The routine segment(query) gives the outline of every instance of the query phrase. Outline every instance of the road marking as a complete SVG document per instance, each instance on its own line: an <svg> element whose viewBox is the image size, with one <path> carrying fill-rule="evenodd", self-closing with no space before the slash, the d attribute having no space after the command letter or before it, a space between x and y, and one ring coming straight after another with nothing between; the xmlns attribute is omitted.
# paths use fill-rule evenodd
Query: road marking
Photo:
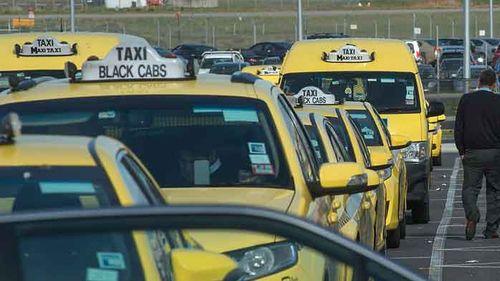
<svg viewBox="0 0 500 281"><path fill-rule="evenodd" d="M418 257L390 257L390 259L398 260L411 259L429 259L432 257L428 256L422 256Z"/></svg>
<svg viewBox="0 0 500 281"><path fill-rule="evenodd" d="M457 157L454 162L453 171L450 178L450 183L447 195L448 200L446 202L441 221L436 232L434 239L430 264L429 275L429 279L436 281L442 281L442 268L444 257L444 251L441 250L444 249L446 236L447 232L447 225L450 223L453 212L454 206L454 198L456 190L456 182L459 168L460 164L460 159L461 158Z"/></svg>

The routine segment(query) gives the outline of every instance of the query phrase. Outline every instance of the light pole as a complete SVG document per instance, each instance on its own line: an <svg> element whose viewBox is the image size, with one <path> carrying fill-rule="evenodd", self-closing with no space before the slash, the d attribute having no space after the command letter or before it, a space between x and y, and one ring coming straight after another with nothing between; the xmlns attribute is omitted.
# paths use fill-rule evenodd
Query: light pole
<svg viewBox="0 0 500 281"><path fill-rule="evenodd" d="M75 32L75 5L74 0L70 0L70 28L71 32Z"/></svg>
<svg viewBox="0 0 500 281"><path fill-rule="evenodd" d="M494 29L493 8L493 0L490 0L489 3L489 18L490 36L492 38L494 38Z"/></svg>
<svg viewBox="0 0 500 281"><path fill-rule="evenodd" d="M466 80L466 85L468 84L467 81L470 77L470 0L464 0L464 28L465 32L464 37L464 51L465 49L464 56L464 77Z"/></svg>
<svg viewBox="0 0 500 281"><path fill-rule="evenodd" d="M297 32L298 36L297 40L300 41L303 39L303 35L302 16L302 0L297 0Z"/></svg>

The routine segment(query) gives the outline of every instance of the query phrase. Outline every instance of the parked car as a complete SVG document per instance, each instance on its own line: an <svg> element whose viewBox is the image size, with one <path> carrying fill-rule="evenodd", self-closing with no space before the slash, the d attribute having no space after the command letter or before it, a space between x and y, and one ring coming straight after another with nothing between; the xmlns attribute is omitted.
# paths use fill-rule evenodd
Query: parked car
<svg viewBox="0 0 500 281"><path fill-rule="evenodd" d="M212 66L218 63L239 63L244 62L244 59L240 52L236 51L210 51L202 53L202 59L200 65L199 74L209 73Z"/></svg>
<svg viewBox="0 0 500 281"><path fill-rule="evenodd" d="M470 68L470 79L468 82L468 87L466 87L466 80L464 80L463 67L463 66L458 69L457 73L456 78L453 82L453 90L455 91L464 93L473 90L477 88L479 83L478 81L480 73L487 68L489 68L489 66L483 65L471 65Z"/></svg>
<svg viewBox="0 0 500 281"><path fill-rule="evenodd" d="M417 63L422 63L424 62L423 58L421 54L420 48L420 44L418 41L414 40L406 40L405 42L408 46L411 52L414 56Z"/></svg>
<svg viewBox="0 0 500 281"><path fill-rule="evenodd" d="M442 60L441 59L440 68L440 79L453 79L457 78L458 72L458 71L463 65L463 59L461 58L447 58Z"/></svg>
<svg viewBox="0 0 500 281"><path fill-rule="evenodd" d="M292 45L290 42L262 42L254 45L248 49L240 51L242 54L246 61L250 63L251 65L255 65L262 64L262 60L269 57L276 57L283 58Z"/></svg>
<svg viewBox="0 0 500 281"><path fill-rule="evenodd" d="M306 38L308 40L316 39L335 38L349 38L350 36L343 33L313 33L315 34L307 35Z"/></svg>
<svg viewBox="0 0 500 281"><path fill-rule="evenodd" d="M421 77L425 92L433 92L436 90L437 86L437 77L435 69L432 65L426 64L420 64L418 65L419 73Z"/></svg>
<svg viewBox="0 0 500 281"><path fill-rule="evenodd" d="M249 63L245 62L228 62L226 63L219 63L215 64L210 68L209 73L216 74L231 75L236 72L241 70L246 67L250 65Z"/></svg>
<svg viewBox="0 0 500 281"><path fill-rule="evenodd" d="M163 48L158 46L154 46L156 47L153 47L157 52L160 56L167 58L177 58L178 56L172 51L168 49Z"/></svg>
<svg viewBox="0 0 500 281"><path fill-rule="evenodd" d="M181 44L172 49L172 52L183 57L187 59L191 58L195 58L200 59L203 53L209 51L216 51L218 50L214 47L200 44Z"/></svg>

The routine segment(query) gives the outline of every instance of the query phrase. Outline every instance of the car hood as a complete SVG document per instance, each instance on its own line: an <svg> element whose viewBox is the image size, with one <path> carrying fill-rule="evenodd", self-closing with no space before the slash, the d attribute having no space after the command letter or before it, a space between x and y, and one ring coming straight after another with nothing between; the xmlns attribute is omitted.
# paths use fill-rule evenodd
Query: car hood
<svg viewBox="0 0 500 281"><path fill-rule="evenodd" d="M187 188L162 188L161 192L163 196L169 204L224 204L249 205L274 209L281 212L287 212L289 206L293 198L294 192L293 190L257 187L252 188L240 187L208 188L204 187L196 188L191 187Z"/></svg>

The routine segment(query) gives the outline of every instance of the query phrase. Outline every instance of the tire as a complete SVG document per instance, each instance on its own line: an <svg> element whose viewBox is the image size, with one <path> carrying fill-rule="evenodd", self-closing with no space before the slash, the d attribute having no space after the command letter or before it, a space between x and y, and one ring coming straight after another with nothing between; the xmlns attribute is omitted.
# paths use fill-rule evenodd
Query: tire
<svg viewBox="0 0 500 281"><path fill-rule="evenodd" d="M387 231L386 246L389 248L399 248L400 245L401 235L400 225L398 223L398 227L396 229Z"/></svg>
<svg viewBox="0 0 500 281"><path fill-rule="evenodd" d="M440 152L439 156L435 157L432 158L433 166L441 166L442 164L442 156Z"/></svg>
<svg viewBox="0 0 500 281"><path fill-rule="evenodd" d="M403 217L401 221L400 222L399 228L400 230L400 239L405 239L406 237L406 215L403 215Z"/></svg>
<svg viewBox="0 0 500 281"><path fill-rule="evenodd" d="M421 202L415 202L413 206L411 211L412 213L412 219L414 223L421 224L425 224L429 222L430 218L430 213L429 207L428 194L425 196L427 197L425 201Z"/></svg>

